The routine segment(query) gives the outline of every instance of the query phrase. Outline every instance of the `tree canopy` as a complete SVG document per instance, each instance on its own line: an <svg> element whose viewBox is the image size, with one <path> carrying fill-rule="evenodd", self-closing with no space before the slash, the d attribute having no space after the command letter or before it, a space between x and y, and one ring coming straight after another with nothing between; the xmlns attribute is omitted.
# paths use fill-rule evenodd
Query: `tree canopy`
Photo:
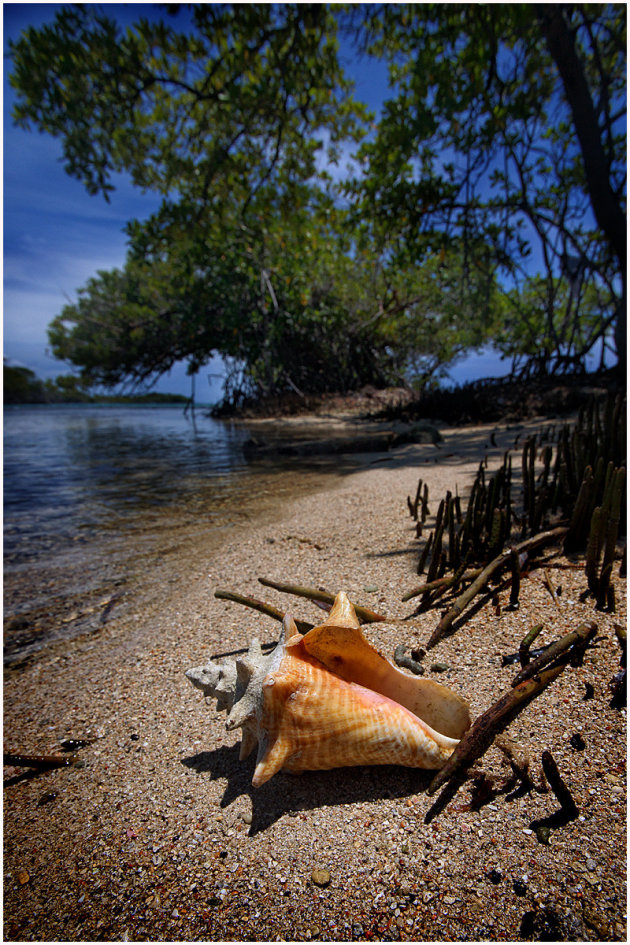
<svg viewBox="0 0 630 945"><path fill-rule="evenodd" d="M53 353L79 368L85 382L149 382L184 358L193 374L216 351L230 361L230 395L349 389L367 383L386 384L415 376L427 384L457 356L491 341L520 368L547 372L580 368L598 342L625 354L625 6L581 6L408 4L343 6L300 4L196 5L172 15L166 8L122 30L107 10L92 6L63 8L52 25L26 31L11 47L16 121L61 137L67 170L93 194L110 195L114 173L127 172L137 186L161 194L161 208L148 219L128 222L129 250L124 269L97 273L51 324ZM341 62L350 52L388 62L391 89L379 116L355 99ZM354 158L351 175L334 169L347 154Z"/></svg>

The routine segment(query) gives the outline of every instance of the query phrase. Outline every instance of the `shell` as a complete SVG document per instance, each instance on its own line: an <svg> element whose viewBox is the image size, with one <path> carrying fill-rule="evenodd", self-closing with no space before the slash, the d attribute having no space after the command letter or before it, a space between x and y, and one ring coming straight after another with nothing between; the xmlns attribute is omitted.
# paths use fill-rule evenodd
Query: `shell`
<svg viewBox="0 0 630 945"><path fill-rule="evenodd" d="M281 636L272 654L263 655L258 639L254 639L245 658L188 669L187 678L207 696L216 697L218 710L227 710L227 730L242 728L240 759L246 758L258 744L258 756L252 784L258 788L282 768L293 773L366 764L395 764L436 770L444 764L471 722L467 701L437 682L404 674L380 654L364 637L355 612L345 593L339 593L325 623L301 636L290 616L285 617Z"/></svg>

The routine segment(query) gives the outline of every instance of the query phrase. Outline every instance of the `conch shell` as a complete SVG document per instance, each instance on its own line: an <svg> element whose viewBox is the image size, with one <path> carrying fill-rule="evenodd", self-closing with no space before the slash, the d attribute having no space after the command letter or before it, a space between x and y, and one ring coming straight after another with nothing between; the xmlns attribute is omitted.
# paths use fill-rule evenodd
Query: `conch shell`
<svg viewBox="0 0 630 945"><path fill-rule="evenodd" d="M286 615L278 645L268 656L263 655L258 639L254 639L245 658L191 669L185 675L208 696L216 697L218 710L227 710L227 729L242 728L240 758L245 759L258 744L257 762L252 783L258 788L282 768L292 773L366 764L394 764L436 770L443 765L470 724L469 704L449 689L432 680L417 678L399 671L364 638L355 611L344 592L340 592L324 624L300 635L292 618Z"/></svg>

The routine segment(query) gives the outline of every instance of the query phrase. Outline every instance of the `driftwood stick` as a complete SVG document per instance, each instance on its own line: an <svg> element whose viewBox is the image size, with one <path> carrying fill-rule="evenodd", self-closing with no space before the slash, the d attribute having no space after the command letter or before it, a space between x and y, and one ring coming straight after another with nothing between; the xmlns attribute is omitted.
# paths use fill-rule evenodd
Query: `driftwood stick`
<svg viewBox="0 0 630 945"><path fill-rule="evenodd" d="M445 590L456 583L474 579L479 576L482 570L481 568L469 570L458 576L457 573L450 576L446 576L424 584L416 588L401 598L401 602L406 602L413 598L426 592L444 588Z"/></svg>
<svg viewBox="0 0 630 945"><path fill-rule="evenodd" d="M64 767L73 765L78 760L76 754L53 754L47 755L27 754L3 751L3 765L9 765L21 767L28 767L43 770L51 768Z"/></svg>
<svg viewBox="0 0 630 945"><path fill-rule="evenodd" d="M558 677L565 667L565 664L546 669L536 677L526 681L508 691L484 713L477 719L461 740L446 763L434 777L428 789L429 795L433 795L442 785L468 767L485 753L494 740L523 709L552 682Z"/></svg>
<svg viewBox="0 0 630 945"><path fill-rule="evenodd" d="M568 818L573 819L578 816L579 811L571 794L560 774L556 763L551 753L547 750L542 752L542 767L549 784L560 804L563 812Z"/></svg>
<svg viewBox="0 0 630 945"><path fill-rule="evenodd" d="M583 650L596 633L598 629L596 623L584 623L574 631L570 632L557 641L549 645L542 654L521 669L512 682L512 686L517 686L526 680L534 676L547 665L560 657L566 656L566 661ZM569 653L570 649L574 652Z"/></svg>
<svg viewBox="0 0 630 945"><path fill-rule="evenodd" d="M315 601L322 601L333 605L336 595L329 592L313 588L275 582L265 578L259 577L258 580L262 585L287 593L302 597ZM388 618L369 609L353 603L351 603L360 621L364 623L381 622L386 622Z"/></svg>
<svg viewBox="0 0 630 945"><path fill-rule="evenodd" d="M469 603L493 576L499 572L510 562L513 551L519 554L533 551L563 537L567 532L567 526L562 526L546 532L543 532L521 542L508 552L504 552L488 564L474 581L460 596L439 622L427 644L427 648L431 648L437 644L448 631L456 618L460 616Z"/></svg>
<svg viewBox="0 0 630 945"><path fill-rule="evenodd" d="M543 623L533 626L523 639L519 647L519 660L522 668L526 666L530 663L530 649L531 645L543 629Z"/></svg>
<svg viewBox="0 0 630 945"><path fill-rule="evenodd" d="M254 598L221 589L216 589L214 596L219 599L229 600L241 604L271 617L281 622L285 616L284 612L264 602ZM304 633L313 628L314 624L303 621L295 620L297 628L300 633Z"/></svg>

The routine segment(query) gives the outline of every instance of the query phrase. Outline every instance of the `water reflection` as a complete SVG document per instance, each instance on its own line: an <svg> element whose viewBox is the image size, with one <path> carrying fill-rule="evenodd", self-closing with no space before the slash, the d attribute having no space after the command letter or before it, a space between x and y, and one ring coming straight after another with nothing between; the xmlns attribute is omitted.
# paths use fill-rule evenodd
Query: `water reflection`
<svg viewBox="0 0 630 945"><path fill-rule="evenodd" d="M67 531L88 525L108 527L110 515L119 515L161 505L188 501L193 495L198 503L210 503L215 487L225 487L227 475L246 468L241 445L248 434L201 416L195 425L183 415L182 407L21 407L4 410L4 498L5 520L9 535L15 526L37 533L55 528L65 518ZM4 549L11 553L10 540Z"/></svg>
<svg viewBox="0 0 630 945"><path fill-rule="evenodd" d="M125 599L151 590L144 577L149 563L152 585L167 581L180 566L183 552L195 546L191 538L202 538L204 549L228 528L300 491L308 491L332 473L339 473L339 461L314 469L291 462L288 469L271 462L249 465L241 448L249 432L198 415L194 425L179 407L80 406L9 407L4 410L4 569L5 659L10 661L42 647L47 641L97 629L102 602L124 589Z"/></svg>

